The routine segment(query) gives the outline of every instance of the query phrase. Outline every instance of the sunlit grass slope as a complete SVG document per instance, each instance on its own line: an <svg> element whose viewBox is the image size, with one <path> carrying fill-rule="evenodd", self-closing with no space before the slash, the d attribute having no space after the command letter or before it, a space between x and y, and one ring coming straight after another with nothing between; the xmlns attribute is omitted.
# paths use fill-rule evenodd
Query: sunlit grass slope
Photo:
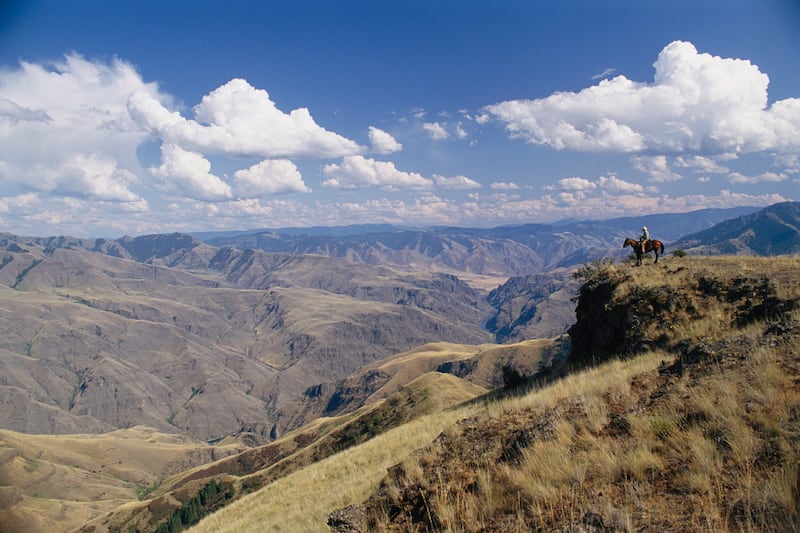
<svg viewBox="0 0 800 533"><path fill-rule="evenodd" d="M150 428L136 427L99 435L31 435L0 429L0 523L0 531L40 531L51 530L68 531L81 525L91 518L144 495L164 477L219 457L241 451L241 445L213 446L197 443L183 437L161 433Z"/></svg>
<svg viewBox="0 0 800 533"><path fill-rule="evenodd" d="M341 452L274 481L257 492L246 496L201 522L191 531L328 531L326 524L328 514L337 508L362 501L373 491L389 467L402 460L419 448L428 444L447 427L472 412L477 412L478 407L464 407L455 409L449 409L415 419L397 428L391 429L360 445ZM453 381L461 381L452 376L435 373L421 377L445 396L453 392Z"/></svg>

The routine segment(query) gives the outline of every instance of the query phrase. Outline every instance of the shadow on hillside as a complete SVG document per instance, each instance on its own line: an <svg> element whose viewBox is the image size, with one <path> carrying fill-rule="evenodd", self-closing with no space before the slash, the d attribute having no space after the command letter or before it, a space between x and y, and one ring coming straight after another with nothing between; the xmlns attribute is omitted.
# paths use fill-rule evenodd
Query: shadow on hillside
<svg viewBox="0 0 800 533"><path fill-rule="evenodd" d="M564 378L570 373L568 365L568 357L571 347L571 341L568 335L562 335L544 355L537 371L531 375L526 374L510 365L504 365L501 369L503 380L503 386L492 390L482 395L460 404L464 406L498 402L506 399L525 396L535 390L543 388Z"/></svg>

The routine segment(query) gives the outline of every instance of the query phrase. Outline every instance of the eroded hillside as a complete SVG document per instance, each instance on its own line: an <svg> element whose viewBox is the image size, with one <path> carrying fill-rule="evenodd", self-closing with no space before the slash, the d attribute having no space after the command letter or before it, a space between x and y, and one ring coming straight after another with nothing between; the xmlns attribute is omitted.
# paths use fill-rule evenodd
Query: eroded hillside
<svg viewBox="0 0 800 533"><path fill-rule="evenodd" d="M490 308L483 298L454 276L423 272L415 274L355 264L342 259L217 249L179 235L118 240L33 239L7 236L0 241L0 361L3 371L0 427L31 433L96 433L143 424L167 432L184 432L205 442L243 433L262 443L289 429L271 415L309 387L341 379L366 364L431 341L479 343L492 339L481 325Z"/></svg>

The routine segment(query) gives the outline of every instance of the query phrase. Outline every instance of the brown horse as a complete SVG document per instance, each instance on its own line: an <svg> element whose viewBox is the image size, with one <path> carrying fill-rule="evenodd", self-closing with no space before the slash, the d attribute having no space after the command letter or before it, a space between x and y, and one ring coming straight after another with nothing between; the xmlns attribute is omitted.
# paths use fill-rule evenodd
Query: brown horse
<svg viewBox="0 0 800 533"><path fill-rule="evenodd" d="M658 263L659 253L664 254L664 244L659 240L651 239L646 242L645 246L645 250L643 253L640 241L629 238L626 238L623 244L623 248L630 246L632 247L636 255L637 262L637 266L642 265L642 257L644 253L648 253L652 251L655 253L655 259L654 263Z"/></svg>

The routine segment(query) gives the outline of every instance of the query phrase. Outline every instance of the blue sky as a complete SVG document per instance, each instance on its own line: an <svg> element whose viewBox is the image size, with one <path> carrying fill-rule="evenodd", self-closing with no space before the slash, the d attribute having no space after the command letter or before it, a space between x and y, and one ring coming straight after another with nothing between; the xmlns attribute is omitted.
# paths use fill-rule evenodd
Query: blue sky
<svg viewBox="0 0 800 533"><path fill-rule="evenodd" d="M686 211L708 207L759 206L800 197L800 0L439 1L91 1L10 1L0 2L0 230L31 235L117 236L167 232L387 222L412 226L442 225L483 226Z"/></svg>

